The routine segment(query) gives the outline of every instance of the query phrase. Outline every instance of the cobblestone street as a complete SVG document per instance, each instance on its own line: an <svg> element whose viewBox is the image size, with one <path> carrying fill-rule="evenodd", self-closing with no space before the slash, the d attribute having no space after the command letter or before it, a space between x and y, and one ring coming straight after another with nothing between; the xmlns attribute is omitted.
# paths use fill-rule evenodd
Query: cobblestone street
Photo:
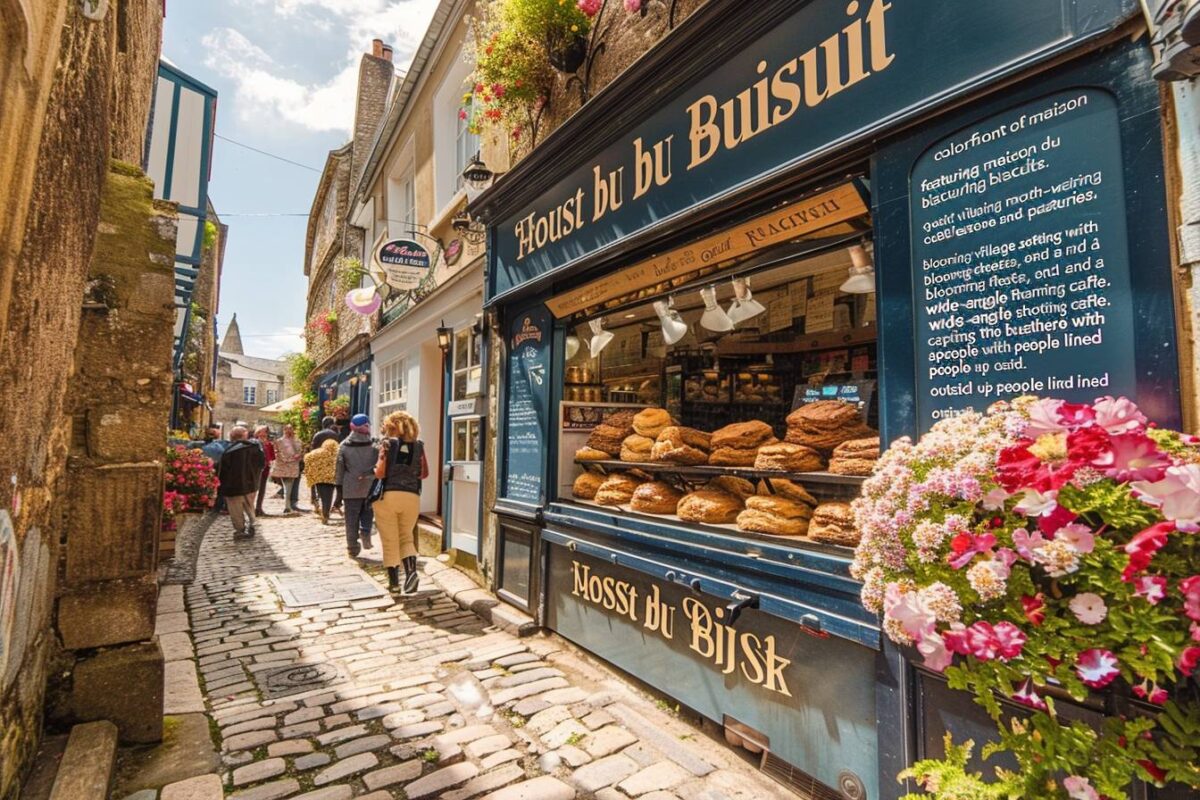
<svg viewBox="0 0 1200 800"><path fill-rule="evenodd" d="M228 517L220 517L206 532L192 585L164 587L158 630L167 660L167 714L208 713L218 737L224 772L166 786L160 800L205 800L227 796L242 800L366 798L532 800L645 798L649 800L710 800L791 797L736 755L553 636L515 637L461 608L424 573L418 595L394 599L384 591L377 545L354 562L345 555L340 518L325 528L312 516L262 518L256 539L234 542ZM427 561L425 572L445 567Z"/></svg>

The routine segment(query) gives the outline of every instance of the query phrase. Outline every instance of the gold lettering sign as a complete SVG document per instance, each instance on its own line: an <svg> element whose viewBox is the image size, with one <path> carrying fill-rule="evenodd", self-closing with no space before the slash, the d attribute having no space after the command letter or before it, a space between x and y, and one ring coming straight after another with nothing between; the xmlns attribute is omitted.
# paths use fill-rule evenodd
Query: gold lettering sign
<svg viewBox="0 0 1200 800"><path fill-rule="evenodd" d="M721 232L591 282L573 291L551 299L545 304L556 317L561 318L631 292L647 288L705 267L749 254L757 250L799 238L866 214L867 208L858 190L852 184L845 184L756 218L735 228Z"/></svg>
<svg viewBox="0 0 1200 800"><path fill-rule="evenodd" d="M663 601L659 588L655 585L643 596L631 582L600 573L577 561L572 561L573 595L592 605L603 609L667 640L674 640L677 611L681 611L681 621L687 624L686 635L689 649L725 676L737 672L749 683L787 697L792 696L783 671L793 662L779 655L775 635L759 636L750 632L737 630L723 621L726 609L709 607L696 598L685 597L679 609Z"/></svg>

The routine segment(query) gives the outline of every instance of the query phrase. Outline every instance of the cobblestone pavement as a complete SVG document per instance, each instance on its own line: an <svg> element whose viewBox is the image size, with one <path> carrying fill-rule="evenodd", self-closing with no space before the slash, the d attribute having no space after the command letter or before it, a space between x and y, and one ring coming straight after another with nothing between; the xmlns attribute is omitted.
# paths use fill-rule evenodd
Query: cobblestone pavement
<svg viewBox="0 0 1200 800"><path fill-rule="evenodd" d="M160 800L207 800L224 796L245 800L423 799L566 800L570 798L680 800L795 798L726 748L658 706L554 636L514 637L460 608L425 575L417 596L394 598L383 591L378 544L357 562L346 557L339 518L329 528L308 516L262 518L255 539L233 542L228 517L221 517L206 531L193 585L164 588L158 631L167 657L167 713L207 712L218 735L225 773L166 786ZM336 599L335 592L352 592L360 599Z"/></svg>

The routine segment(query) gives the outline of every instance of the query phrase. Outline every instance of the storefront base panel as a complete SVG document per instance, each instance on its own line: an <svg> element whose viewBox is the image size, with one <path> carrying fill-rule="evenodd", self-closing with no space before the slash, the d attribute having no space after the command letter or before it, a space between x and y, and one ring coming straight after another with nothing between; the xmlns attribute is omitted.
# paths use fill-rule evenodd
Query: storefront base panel
<svg viewBox="0 0 1200 800"><path fill-rule="evenodd" d="M812 634L799 625L748 607L732 615L728 601L618 565L621 556L615 550L608 560L583 553L561 541L561 535L547 529L543 534L547 555L545 624L551 629L717 723L745 725L773 755L825 785L809 797L880 798L876 701L876 652L847 640Z"/></svg>

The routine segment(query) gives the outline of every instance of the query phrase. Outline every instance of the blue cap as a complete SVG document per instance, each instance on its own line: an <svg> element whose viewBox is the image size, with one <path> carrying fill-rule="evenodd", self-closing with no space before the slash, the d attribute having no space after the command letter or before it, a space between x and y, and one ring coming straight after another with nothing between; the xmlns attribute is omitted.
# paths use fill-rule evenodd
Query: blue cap
<svg viewBox="0 0 1200 800"><path fill-rule="evenodd" d="M352 417L350 421L351 425L358 426L362 426L370 424L369 416L365 414L357 414Z"/></svg>

